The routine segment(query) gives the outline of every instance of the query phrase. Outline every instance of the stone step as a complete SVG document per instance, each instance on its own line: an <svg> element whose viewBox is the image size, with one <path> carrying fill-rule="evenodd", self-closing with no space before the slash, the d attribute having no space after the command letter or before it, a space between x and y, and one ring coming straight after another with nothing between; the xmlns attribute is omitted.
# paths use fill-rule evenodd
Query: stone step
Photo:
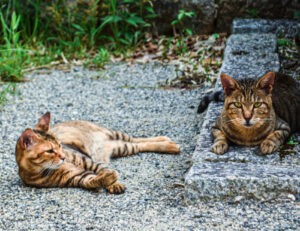
<svg viewBox="0 0 300 231"><path fill-rule="evenodd" d="M278 196L284 193L293 193L300 197L300 173L296 170L300 168L300 159L299 155L288 155L283 158L277 153L271 155L263 156L260 153L259 147L247 147L235 145L230 145L228 152L223 155L217 155L211 152L211 147L213 143L211 132L212 123L217 120L224 104L214 102L209 105L193 157L193 165L185 177L186 203L195 203L199 200L217 198L233 198L237 196L242 196L246 198L254 198L267 200ZM248 77L257 78L270 71L279 71L279 59L276 50L276 43L277 39L275 34L266 33L268 34L255 33L245 34L232 34L227 43L224 56L224 61L219 73L225 73L237 79ZM220 77L216 85L216 89L221 89Z"/></svg>
<svg viewBox="0 0 300 231"><path fill-rule="evenodd" d="M300 33L300 24L299 20L292 20L280 19L276 20L254 19L235 19L233 22L232 27L232 31L234 34L253 33L272 33L278 36L283 36L292 38L294 37Z"/></svg>
<svg viewBox="0 0 300 231"><path fill-rule="evenodd" d="M189 203L202 199L204 200L217 198L222 199L228 199L240 196L247 198L253 198L265 200L269 200L281 196L284 194L298 194L300 187L300 172L291 167L284 167L265 164L242 163L226 161L214 162L203 161L195 163L189 174L189 178L185 179L188 186L186 190L186 198L188 198Z"/></svg>

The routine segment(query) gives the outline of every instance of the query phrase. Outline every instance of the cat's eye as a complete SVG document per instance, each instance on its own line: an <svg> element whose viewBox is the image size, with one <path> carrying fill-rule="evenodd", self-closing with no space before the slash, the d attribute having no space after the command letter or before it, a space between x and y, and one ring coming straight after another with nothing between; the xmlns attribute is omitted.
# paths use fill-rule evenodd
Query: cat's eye
<svg viewBox="0 0 300 231"><path fill-rule="evenodd" d="M50 153L51 153L51 154L55 152L51 149L52 150L48 150L45 152Z"/></svg>
<svg viewBox="0 0 300 231"><path fill-rule="evenodd" d="M257 108L261 106L263 104L260 102L256 102L254 105L255 108Z"/></svg>
<svg viewBox="0 0 300 231"><path fill-rule="evenodd" d="M242 104L239 102L235 102L234 105L235 107L240 108L242 107Z"/></svg>

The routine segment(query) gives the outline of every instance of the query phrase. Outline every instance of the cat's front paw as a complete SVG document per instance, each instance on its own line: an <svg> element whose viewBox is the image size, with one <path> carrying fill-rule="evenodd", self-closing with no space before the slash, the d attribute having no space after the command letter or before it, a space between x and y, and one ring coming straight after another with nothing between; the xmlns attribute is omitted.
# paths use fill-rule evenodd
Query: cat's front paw
<svg viewBox="0 0 300 231"><path fill-rule="evenodd" d="M260 151L261 149L262 154L270 154L276 151L279 147L276 143L269 139L267 139L263 141L260 146Z"/></svg>
<svg viewBox="0 0 300 231"><path fill-rule="evenodd" d="M107 192L111 194L121 194L125 192L126 187L124 185L117 182L115 182L115 183L111 185L106 188Z"/></svg>
<svg viewBox="0 0 300 231"><path fill-rule="evenodd" d="M212 151L213 152L219 155L221 155L225 153L226 151L227 153L228 147L228 143L225 141L222 140L215 142L212 147L211 149Z"/></svg>
<svg viewBox="0 0 300 231"><path fill-rule="evenodd" d="M106 188L111 185L115 183L118 179L118 175L116 171L113 171L105 169L99 173L98 176L99 179L101 183L102 187Z"/></svg>

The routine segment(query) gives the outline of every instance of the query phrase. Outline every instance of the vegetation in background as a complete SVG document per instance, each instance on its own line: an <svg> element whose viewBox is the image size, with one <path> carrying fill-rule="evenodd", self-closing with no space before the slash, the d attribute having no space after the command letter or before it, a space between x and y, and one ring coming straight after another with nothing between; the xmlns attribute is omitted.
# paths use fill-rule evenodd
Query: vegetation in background
<svg viewBox="0 0 300 231"><path fill-rule="evenodd" d="M277 39L278 51L279 56L280 60L280 72L287 74L293 77L298 80L300 80L300 61L299 44L297 44L297 39L295 38L287 38L281 37Z"/></svg>
<svg viewBox="0 0 300 231"><path fill-rule="evenodd" d="M62 0L1 0L0 5L0 80L1 102L12 88L4 83L22 81L22 77L26 72L41 68L48 68L61 65L84 65L88 67L92 67L101 68L109 61L111 53L116 54L121 53L138 45L142 41L146 31L151 25L152 19L156 17L150 0L80 0L76 1Z"/></svg>
<svg viewBox="0 0 300 231"><path fill-rule="evenodd" d="M192 36L192 30L184 26L184 21L194 16L194 12L179 11L176 19L170 19L170 23L173 28L174 35L170 37L156 37L150 33L156 15L151 0L80 0L76 1L68 0L2 0L0 4L1 11L0 16L0 89L0 103L5 101L6 94L14 92L15 86L9 82L23 81L24 74L37 69L58 68L67 70L76 65L83 65L88 68L103 68L108 61L123 61L158 60L175 64L178 68L178 77L163 84L179 87L189 88L198 86L205 81L213 79L222 62L222 54L225 43L225 35L199 36Z"/></svg>

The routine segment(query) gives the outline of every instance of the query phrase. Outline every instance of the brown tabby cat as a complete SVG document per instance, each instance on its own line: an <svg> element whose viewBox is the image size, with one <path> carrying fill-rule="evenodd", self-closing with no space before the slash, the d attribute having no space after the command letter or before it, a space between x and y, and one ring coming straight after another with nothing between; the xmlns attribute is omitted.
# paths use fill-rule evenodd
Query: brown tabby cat
<svg viewBox="0 0 300 231"><path fill-rule="evenodd" d="M180 152L179 145L173 142L168 137L138 138L134 138L120 131L112 131L98 126L92 123L84 121L72 121L58 124L50 129L50 113L48 112L42 116L34 129L27 128L18 140L16 148L16 160L19 167L19 175L25 184L37 187L80 187L88 189L103 188L107 189L108 193L116 194L124 192L125 188L123 185L117 182L118 177L117 172L106 169L105 166L109 161L110 157L120 157L132 155L141 152L161 152L165 153L176 154ZM61 144L68 145L78 150L78 151L62 147Z"/></svg>
<svg viewBox="0 0 300 231"><path fill-rule="evenodd" d="M260 149L263 154L269 154L275 152L293 132L300 130L300 85L292 77L279 73L269 72L258 80L252 79L245 79L237 81L225 74L221 74L221 80L225 96L225 101L223 110L219 119L212 127L212 132L214 139L214 143L212 147L212 151L217 154L224 154L228 149L228 140L237 144L251 146L260 144Z"/></svg>

